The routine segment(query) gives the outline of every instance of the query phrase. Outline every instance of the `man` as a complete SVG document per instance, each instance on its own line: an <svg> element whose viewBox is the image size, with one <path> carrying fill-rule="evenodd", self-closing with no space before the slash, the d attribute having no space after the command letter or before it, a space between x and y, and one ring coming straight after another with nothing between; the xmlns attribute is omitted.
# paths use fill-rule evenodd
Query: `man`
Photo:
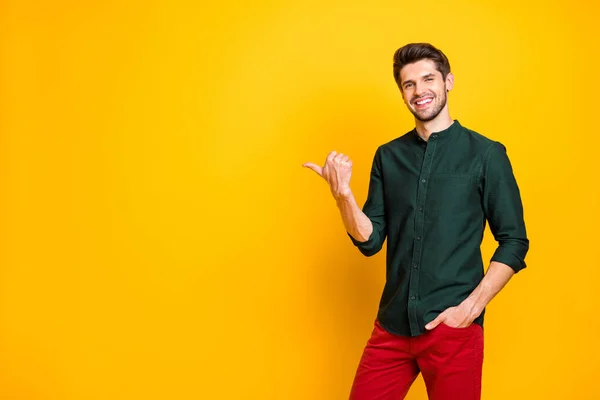
<svg viewBox="0 0 600 400"><path fill-rule="evenodd" d="M415 119L415 129L377 148L372 166L368 196L361 212L350 188L352 162L347 155L331 151L323 167L310 163L303 164L324 178L330 187L351 240L366 257L377 254L387 237L386 280L374 329L360 361L350 395L351 400L403 399L419 372L423 375L429 398L435 400L480 400L483 357L483 324L485 307L514 274L526 266L524 260L529 247L519 190L504 146L464 127L450 117L446 94L453 88L454 80L447 57L438 49L428 43L413 43L400 48L394 55L393 74L405 103ZM498 245L485 274L480 247L487 220Z"/></svg>

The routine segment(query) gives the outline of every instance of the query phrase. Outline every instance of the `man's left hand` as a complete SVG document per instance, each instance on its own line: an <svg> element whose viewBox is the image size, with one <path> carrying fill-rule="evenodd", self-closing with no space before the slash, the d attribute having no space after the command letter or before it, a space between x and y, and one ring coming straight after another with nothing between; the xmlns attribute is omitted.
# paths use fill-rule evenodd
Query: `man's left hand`
<svg viewBox="0 0 600 400"><path fill-rule="evenodd" d="M424 327L428 330L431 330L438 326L439 324L444 323L444 324L454 328L465 328L471 325L476 317L471 317L469 310L465 306L461 304L461 305L449 308L444 311L436 318Z"/></svg>

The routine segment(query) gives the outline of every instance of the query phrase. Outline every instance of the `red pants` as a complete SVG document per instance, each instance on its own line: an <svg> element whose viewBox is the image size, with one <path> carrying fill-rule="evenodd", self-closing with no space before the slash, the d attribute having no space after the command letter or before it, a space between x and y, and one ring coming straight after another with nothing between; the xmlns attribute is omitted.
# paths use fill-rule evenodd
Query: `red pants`
<svg viewBox="0 0 600 400"><path fill-rule="evenodd" d="M443 324L417 337L405 337L392 334L384 330L377 320L375 326L361 358L350 395L350 400L397 400L404 399L410 387L420 372L422 373L430 400L480 400L483 357L483 328L475 323L466 328L452 328Z"/></svg>

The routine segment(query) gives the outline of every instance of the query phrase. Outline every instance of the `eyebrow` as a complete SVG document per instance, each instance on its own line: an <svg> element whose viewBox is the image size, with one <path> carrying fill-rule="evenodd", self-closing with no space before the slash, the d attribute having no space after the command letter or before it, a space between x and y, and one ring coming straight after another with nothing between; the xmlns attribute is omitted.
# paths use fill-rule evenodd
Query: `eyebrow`
<svg viewBox="0 0 600 400"><path fill-rule="evenodd" d="M425 79L431 77L435 77L435 74L431 73L429 73L427 74L422 76L421 78ZM402 83L403 88L407 83L413 83L414 85L414 81L412 80L407 80Z"/></svg>

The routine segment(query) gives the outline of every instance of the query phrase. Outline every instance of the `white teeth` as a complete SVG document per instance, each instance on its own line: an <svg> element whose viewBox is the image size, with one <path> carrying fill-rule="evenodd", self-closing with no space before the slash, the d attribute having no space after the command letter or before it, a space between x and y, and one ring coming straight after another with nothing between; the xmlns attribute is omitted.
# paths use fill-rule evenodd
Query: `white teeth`
<svg viewBox="0 0 600 400"><path fill-rule="evenodd" d="M420 101L419 101L415 104L422 105L428 103L432 101L432 99L425 99Z"/></svg>

